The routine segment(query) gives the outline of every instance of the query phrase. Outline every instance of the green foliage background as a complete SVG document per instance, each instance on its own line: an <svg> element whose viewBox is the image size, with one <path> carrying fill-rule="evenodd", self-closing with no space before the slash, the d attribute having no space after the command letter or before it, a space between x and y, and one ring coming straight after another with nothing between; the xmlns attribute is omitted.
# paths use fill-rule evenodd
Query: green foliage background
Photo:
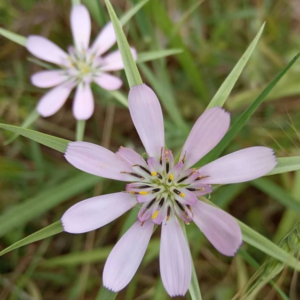
<svg viewBox="0 0 300 300"><path fill-rule="evenodd" d="M206 107L266 20L266 25L258 45L225 105L230 112L234 123L278 73L283 70L300 49L300 5L297 0L281 1L227 1L209 0L205 1L151 0L123 27L129 42L139 53L167 49L181 49L181 53L150 62L140 62L138 66L143 80L156 91L164 107L167 145L175 151L180 149L192 125ZM125 184L84 174L68 164L61 153L22 137L5 146L12 133L0 131L1 152L0 163L0 248L5 248L25 237L57 221L67 208L79 201L91 196L123 190ZM136 209L98 231L80 235L62 233L19 249L0 257L0 299L97 299L104 262L113 245L133 221L137 213ZM300 249L294 224L300 219L300 171L267 177L248 183L218 187L209 200L226 210L260 234L277 243L286 235L295 237L296 242L283 249L296 255ZM299 283L294 285L295 273L267 256L261 251L245 243L235 259L227 259L215 251L192 223L187 229L197 276L203 299L231 299L250 279L257 267L266 265L279 266L274 274L277 285L264 284L254 299L296 299L300 294ZM250 119L224 150L223 154L254 145L264 145L274 148L278 157L296 156L293 166L299 163L299 149L300 67L297 61L271 92ZM37 101L46 91L30 85L29 75L40 70L24 47L0 37L0 122L19 126L34 111ZM67 1L8 0L0 2L0 26L21 35L38 34L50 38L64 49L72 43L69 22L71 3ZM125 82L121 92L115 96L94 87L97 105L94 116L87 122L84 139L116 150L120 145L132 147L142 154L143 150L126 107L115 98L127 99L128 87L124 72L120 72ZM131 284L116 299L169 299L160 282L158 258L160 229L155 232L143 263ZM76 123L71 112L71 100L53 117L45 119L39 118L30 128L68 140L76 140ZM84 1L93 16L93 37L109 19L104 3L93 0ZM119 17L138 3L138 1L111 1ZM243 289L239 298L247 294Z"/></svg>

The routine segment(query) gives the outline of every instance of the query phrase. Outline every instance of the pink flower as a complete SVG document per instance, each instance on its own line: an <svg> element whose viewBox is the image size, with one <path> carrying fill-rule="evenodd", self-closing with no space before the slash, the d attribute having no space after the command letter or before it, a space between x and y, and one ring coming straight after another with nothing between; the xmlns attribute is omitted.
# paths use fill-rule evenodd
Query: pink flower
<svg viewBox="0 0 300 300"><path fill-rule="evenodd" d="M211 192L211 184L224 184L248 181L264 175L273 169L277 163L272 149L264 147L255 147L244 149L220 158L198 169L190 168L216 146L224 136L230 125L230 115L219 106L205 111L199 118L192 129L183 147L179 162L175 162L171 151L165 148L163 117L160 104L155 94L150 88L143 84L132 88L129 95L129 108L133 122L149 157L145 159L131 149L122 147L115 153L96 145L84 142L72 142L68 146L65 156L70 163L79 169L98 176L129 182L125 192L99 196L80 202L69 209L62 217L62 223L65 231L72 233L82 233L97 229L112 221L139 203L140 207L137 221L123 236L113 249L108 258L104 269L103 282L105 287L115 292L120 291L130 282L141 262L152 234L154 224L162 225L160 253L160 270L163 283L170 296L184 295L188 289L191 281L192 267L190 251L179 221L187 223L194 222L218 251L227 256L233 256L242 243L241 230L233 217L224 211L198 200L198 197Z"/></svg>
<svg viewBox="0 0 300 300"><path fill-rule="evenodd" d="M50 62L57 65L59 69L43 71L34 74L31 78L32 84L38 87L45 88L54 87L40 99L37 108L40 115L44 117L48 117L56 113L65 103L73 88L77 86L73 107L73 111L74 115L77 120L84 120L88 119L92 116L94 109L94 101L90 85L92 81L99 85L102 88L108 90L115 90L121 88L122 82L118 77L111 75L105 72L120 70L124 68L120 52L116 51L104 56L102 55L115 44L116 38L112 23L107 24L99 34L93 44L89 47L90 36L91 32L91 22L89 13L84 5L77 5L72 8L70 20L75 47L69 47L68 53L65 52L55 44L43 37L33 35L28 37L26 46L28 51L40 59ZM136 51L131 49L134 56L136 59Z"/></svg>

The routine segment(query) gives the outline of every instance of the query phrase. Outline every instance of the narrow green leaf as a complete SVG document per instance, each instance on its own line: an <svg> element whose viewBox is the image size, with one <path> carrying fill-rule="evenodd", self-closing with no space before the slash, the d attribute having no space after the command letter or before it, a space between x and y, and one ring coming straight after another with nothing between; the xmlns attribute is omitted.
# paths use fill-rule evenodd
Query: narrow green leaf
<svg viewBox="0 0 300 300"><path fill-rule="evenodd" d="M63 231L63 229L62 225L60 221L58 221L54 223L22 239L8 247L0 252L0 256L1 256L11 251L21 247L46 238L50 237L59 233Z"/></svg>
<svg viewBox="0 0 300 300"><path fill-rule="evenodd" d="M149 0L144 0L139 2L129 10L121 17L119 21L122 26L126 24L148 1L149 3Z"/></svg>
<svg viewBox="0 0 300 300"><path fill-rule="evenodd" d="M192 266L192 276L191 283L189 289L190 295L192 299L193 300L202 300L201 292L200 289L194 264Z"/></svg>
<svg viewBox="0 0 300 300"><path fill-rule="evenodd" d="M110 94L118 101L123 105L126 107L128 107L128 103L127 99L120 91L116 90L114 91L108 91L109 95Z"/></svg>
<svg viewBox="0 0 300 300"><path fill-rule="evenodd" d="M300 170L300 156L296 156L294 157L285 157L277 158L278 163L274 169L265 176L283 173L295 171Z"/></svg>
<svg viewBox="0 0 300 300"><path fill-rule="evenodd" d="M100 290L97 296L96 300L114 300L116 298L117 294L118 293L114 293L111 291L102 286L100 289Z"/></svg>
<svg viewBox="0 0 300 300"><path fill-rule="evenodd" d="M76 129L76 141L83 141L85 128L86 122L85 120L77 120Z"/></svg>
<svg viewBox="0 0 300 300"><path fill-rule="evenodd" d="M254 230L242 222L238 220L237 221L242 231L243 237L243 241L258 249L268 255L279 260L289 266L295 270L300 271L300 265L297 260L293 257L287 252L282 249L277 245ZM201 197L202 200L211 205L218 207L214 203L210 201L205 197Z"/></svg>
<svg viewBox="0 0 300 300"><path fill-rule="evenodd" d="M28 222L36 218L59 204L67 200L92 187L102 179L98 177L84 173L80 173L79 175L75 176L59 185L45 190L41 188L41 192L37 195L27 200L4 211L0 217L0 237L4 235L11 230Z"/></svg>
<svg viewBox="0 0 300 300"><path fill-rule="evenodd" d="M300 55L300 51L289 63L271 82L260 94L254 101L242 114L232 126L218 145L201 160L198 165L204 165L219 157L224 150L233 139L238 132L242 129L245 124L254 113L261 104L265 98L276 85L279 81L286 73L298 59Z"/></svg>
<svg viewBox="0 0 300 300"><path fill-rule="evenodd" d="M222 107L227 99L233 88L243 70L247 63L259 40L261 36L264 29L265 23L264 23L260 29L256 36L247 49L233 69L229 75L225 80L213 98L210 102L207 108L208 109L213 107L218 106Z"/></svg>
<svg viewBox="0 0 300 300"><path fill-rule="evenodd" d="M126 76L130 87L137 85L141 85L143 83L139 73L128 43L121 26L119 21L109 0L105 0L106 5L112 22L115 30L118 46L121 53L122 58L124 65Z"/></svg>
<svg viewBox="0 0 300 300"><path fill-rule="evenodd" d="M144 52L138 53L137 64L141 63L162 58L173 55L177 54L182 53L182 50L180 49L167 49L165 50L154 51L148 52Z"/></svg>
<svg viewBox="0 0 300 300"><path fill-rule="evenodd" d="M36 131L11 125L4 124L0 123L0 128L11 131L18 134L28 138L58 151L64 153L66 150L67 146L70 141L60 138L56 137Z"/></svg>
<svg viewBox="0 0 300 300"><path fill-rule="evenodd" d="M1 28L0 29L0 35L1 35L10 40L16 43L21 45L22 46L26 46L27 38L17 34L5 29Z"/></svg>
<svg viewBox="0 0 300 300"><path fill-rule="evenodd" d="M35 108L32 112L21 125L22 128L27 128L31 125L37 120L39 116L39 115ZM20 134L16 133L17 134L12 135L12 137L7 140L4 144L5 145L7 145L14 141Z"/></svg>
<svg viewBox="0 0 300 300"><path fill-rule="evenodd" d="M251 182L252 186L253 185L277 201L282 204L286 207L291 209L295 212L299 214L299 218L300 216L300 203L295 199L287 192L282 188L272 181L266 178L260 178Z"/></svg>

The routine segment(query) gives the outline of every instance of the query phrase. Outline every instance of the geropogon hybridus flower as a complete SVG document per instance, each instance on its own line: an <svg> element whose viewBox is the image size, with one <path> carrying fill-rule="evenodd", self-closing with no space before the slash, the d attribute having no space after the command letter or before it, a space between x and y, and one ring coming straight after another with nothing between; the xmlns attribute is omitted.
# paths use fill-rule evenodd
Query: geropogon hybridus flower
<svg viewBox="0 0 300 300"><path fill-rule="evenodd" d="M48 117L54 114L63 106L73 89L77 86L73 104L73 114L77 120L84 120L88 119L92 116L94 109L94 101L90 83L94 82L104 89L109 90L115 90L120 88L122 84L122 80L113 75L108 74L107 72L120 70L124 68L120 52L118 50L106 55L103 54L114 45L116 41L116 37L112 23L107 24L99 34L93 44L89 47L90 36L91 32L91 21L89 13L84 5L77 5L72 8L70 19L74 42L75 46L70 46L67 53L52 42L44 37L32 35L28 37L26 46L28 51L40 59L50 62L57 65L58 69L43 71L34 74L31 78L32 84L41 88L47 88L54 87L43 96L40 100L37 107L38 113L44 117ZM134 58L136 58L136 51L131 48Z"/></svg>
<svg viewBox="0 0 300 300"><path fill-rule="evenodd" d="M120 291L130 282L142 260L153 231L154 224L161 225L160 268L163 283L170 296L184 295L190 285L192 269L191 257L187 241L183 233L180 223L189 223L194 221L216 249L224 255L231 256L235 254L242 242L241 230L233 217L224 211L199 200L198 197L210 193L212 184L226 184L248 181L264 175L275 167L276 161L273 150L265 147L254 147L241 150L220 158L198 169L192 168L194 164L215 147L229 129L230 115L223 108L216 107L205 111L199 118L192 129L184 145L179 161L175 163L172 151L165 148L163 118L160 103L152 90L144 84L132 88L129 95L129 107L132 119L148 155L146 160L133 150L122 147L115 153L96 145L84 142L72 142L68 146L65 156L70 163L79 169L92 174L107 178L129 182L123 192L99 196L80 202L69 209L62 217L62 223L65 231L72 233L82 233L97 229L112 221L136 205L140 206L136 223L123 235L110 254L105 265L103 279L104 286L115 292Z"/></svg>

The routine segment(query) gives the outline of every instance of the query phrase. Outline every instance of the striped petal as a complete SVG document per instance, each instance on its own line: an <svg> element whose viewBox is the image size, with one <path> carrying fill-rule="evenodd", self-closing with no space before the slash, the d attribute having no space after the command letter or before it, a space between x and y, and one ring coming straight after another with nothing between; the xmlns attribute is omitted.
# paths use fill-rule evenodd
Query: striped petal
<svg viewBox="0 0 300 300"><path fill-rule="evenodd" d="M110 74L102 73L102 74L98 76L93 79L99 86L106 90L115 90L119 89L122 85L122 80L119 78Z"/></svg>
<svg viewBox="0 0 300 300"><path fill-rule="evenodd" d="M164 147L164 128L163 117L161 107L159 101L156 96L154 92L149 87L144 84L132 87L129 94L129 108L132 119L136 129L143 144L147 152L150 157L154 157L158 160L161 152L161 148Z"/></svg>
<svg viewBox="0 0 300 300"><path fill-rule="evenodd" d="M36 73L31 76L31 83L36 86L42 88L46 88L53 87L62 83L68 79L68 78L64 73L63 71L59 70L47 70L45 71L41 71Z"/></svg>
<svg viewBox="0 0 300 300"><path fill-rule="evenodd" d="M134 206L136 203L135 197L128 193L117 193L99 196L88 199L80 202L76 204L67 210L64 214L61 220L63 225L64 231L71 233L82 233L91 231L99 228L109 223L119 217Z"/></svg>

